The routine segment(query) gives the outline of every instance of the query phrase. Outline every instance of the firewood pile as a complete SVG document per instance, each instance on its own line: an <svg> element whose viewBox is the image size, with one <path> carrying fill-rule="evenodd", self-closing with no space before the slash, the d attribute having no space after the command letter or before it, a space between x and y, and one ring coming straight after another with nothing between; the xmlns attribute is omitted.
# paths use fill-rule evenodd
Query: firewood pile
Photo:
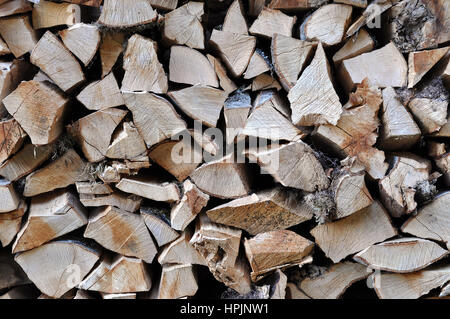
<svg viewBox="0 0 450 319"><path fill-rule="evenodd" d="M450 124L447 113L450 84L450 0L210 0L206 1L162 0L0 0L0 299L31 298L95 299L218 298L298 299L347 298L446 298L450 293Z"/></svg>

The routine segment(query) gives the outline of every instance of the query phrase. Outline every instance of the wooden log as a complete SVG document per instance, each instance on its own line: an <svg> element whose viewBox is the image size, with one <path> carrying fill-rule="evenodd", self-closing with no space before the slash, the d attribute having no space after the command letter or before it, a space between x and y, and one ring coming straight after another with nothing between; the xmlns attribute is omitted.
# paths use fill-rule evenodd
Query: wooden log
<svg viewBox="0 0 450 319"><path fill-rule="evenodd" d="M75 185L79 194L98 195L108 195L113 193L113 190L111 186L102 182L76 182Z"/></svg>
<svg viewBox="0 0 450 319"><path fill-rule="evenodd" d="M406 61L403 56L392 42L386 45L386 46L368 53L365 53L343 61L338 69L338 73L341 79L343 85L347 91L351 91L357 84L362 82L366 77L369 81L369 85L383 88L390 87L402 87L407 85L407 73L408 67Z"/></svg>
<svg viewBox="0 0 450 319"><path fill-rule="evenodd" d="M273 274L270 279L272 283L271 288L270 299L286 299L287 277L281 270L277 269Z"/></svg>
<svg viewBox="0 0 450 319"><path fill-rule="evenodd" d="M145 0L124 0L118 2L114 0L104 0L100 16L97 23L112 28L126 28L153 23L157 18L157 13L152 7L149 1Z"/></svg>
<svg viewBox="0 0 450 319"><path fill-rule="evenodd" d="M190 224L207 204L210 197L206 194L201 191L188 179L183 183L183 189L184 193L179 203L172 207L170 214L170 223L173 228L177 230L184 231L186 227Z"/></svg>
<svg viewBox="0 0 450 319"><path fill-rule="evenodd" d="M362 8L366 8L368 4L368 1L366 0L334 0L335 3L339 3L351 5L355 7Z"/></svg>
<svg viewBox="0 0 450 319"><path fill-rule="evenodd" d="M178 107L190 117L210 127L216 127L219 118L226 99L227 99L228 94L224 91L204 85L194 85L181 90L168 92L169 97L175 102Z"/></svg>
<svg viewBox="0 0 450 319"><path fill-rule="evenodd" d="M278 230L259 234L252 238L244 241L245 252L250 264L252 270L251 275L252 281L256 282L274 270L287 268L296 265L302 265L306 262L311 262L311 255L314 245L312 242L291 231L285 230Z"/></svg>
<svg viewBox="0 0 450 319"><path fill-rule="evenodd" d="M19 205L17 209L7 213L0 213L0 242L3 247L5 247L9 245L17 234L19 232L23 216L27 210L27 206L26 202L22 200ZM6 275L4 279L0 280L0 288L4 288L3 285L3 281L9 280ZM1 255L0 258L0 269L2 269L1 262ZM3 270L2 275L3 277Z"/></svg>
<svg viewBox="0 0 450 319"><path fill-rule="evenodd" d="M329 185L329 181L320 163L314 154L313 150L305 142L299 141L260 151L254 150L250 150L247 154L250 160L257 162L264 171L272 175L277 182L286 187L290 187L312 192L319 190L327 189Z"/></svg>
<svg viewBox="0 0 450 319"><path fill-rule="evenodd" d="M49 1L43 0L35 4L32 11L33 29L39 29L48 28L56 26L65 25L71 26L81 22L81 10L79 6L75 4L63 3L57 3Z"/></svg>
<svg viewBox="0 0 450 319"><path fill-rule="evenodd" d="M282 86L288 92L296 83L300 74L306 66L313 54L314 49L318 43L304 41L278 34L274 34L272 38L271 49L272 63Z"/></svg>
<svg viewBox="0 0 450 319"><path fill-rule="evenodd" d="M306 21L303 26L303 30L306 40L313 41L319 41L325 46L330 46L338 44L342 42L345 34L351 22L352 10L352 6L334 3L332 4L325 5L313 12L313 13Z"/></svg>
<svg viewBox="0 0 450 319"><path fill-rule="evenodd" d="M269 9L270 8L278 9L291 10L296 10L294 11L315 8L323 4L326 1L320 0L286 0L288 1L282 0L271 0L268 4Z"/></svg>
<svg viewBox="0 0 450 319"><path fill-rule="evenodd" d="M153 236L156 240L158 246L161 247L168 243L172 242L180 236L178 232L173 229L169 220L168 219L170 211L162 208L156 207L141 207L140 212L148 229L149 229Z"/></svg>
<svg viewBox="0 0 450 319"><path fill-rule="evenodd" d="M14 154L20 149L24 142L27 136L25 132L16 120L12 118L7 120L0 121L0 164L7 160L10 156Z"/></svg>
<svg viewBox="0 0 450 319"><path fill-rule="evenodd" d="M88 224L84 233L84 237L93 239L104 247L115 252L126 256L139 258L148 263L152 262L157 252L157 249L144 222L143 218L138 214L131 213L111 206L107 206L109 207L96 209L93 214L90 215Z"/></svg>
<svg viewBox="0 0 450 319"><path fill-rule="evenodd" d="M176 9L178 2L178 0L150 0L152 7L163 10L172 10Z"/></svg>
<svg viewBox="0 0 450 319"><path fill-rule="evenodd" d="M218 78L220 86L225 92L229 94L237 89L237 87L233 81L228 77L226 69L222 64L219 59L207 53L207 57L214 69Z"/></svg>
<svg viewBox="0 0 450 319"><path fill-rule="evenodd" d="M4 55L11 54L11 52L6 43L0 38L0 55Z"/></svg>
<svg viewBox="0 0 450 319"><path fill-rule="evenodd" d="M33 7L31 3L29 1L23 0L11 0L13 1L8 1L0 4L0 17L3 17L18 14L27 12L32 11Z"/></svg>
<svg viewBox="0 0 450 319"><path fill-rule="evenodd" d="M67 29L60 31L59 34L65 46L77 57L82 61L86 67L91 62L95 55L100 45L101 36L98 27L94 25L79 23L74 25Z"/></svg>
<svg viewBox="0 0 450 319"><path fill-rule="evenodd" d="M346 33L347 37L353 36L357 32L364 26L367 24L372 27L377 26L377 23L381 20L376 20L381 18L380 16L394 5L400 1L398 0L388 0L381 2L373 2L368 5L358 19L350 25Z"/></svg>
<svg viewBox="0 0 450 319"><path fill-rule="evenodd" d="M333 57L333 61L335 65L339 65L343 60L349 59L355 57L364 53L367 53L373 50L375 44L372 38L369 34L365 29L361 29L358 33L349 38L341 49L335 53Z"/></svg>
<svg viewBox="0 0 450 319"><path fill-rule="evenodd" d="M85 157L91 162L98 162L104 160L106 156L113 132L114 132L119 124L126 115L127 111L115 108L108 108L92 113L78 120L78 121L67 127L68 132L75 140L80 147Z"/></svg>
<svg viewBox="0 0 450 319"><path fill-rule="evenodd" d="M13 16L0 19L0 34L4 41L7 43L8 47L16 58L20 58L21 57L32 50L38 41L38 36L36 32L33 28L30 23L30 19L28 15L20 15L16 16Z"/></svg>
<svg viewBox="0 0 450 319"><path fill-rule="evenodd" d="M91 83L87 86L78 94L77 99L79 101L89 110L100 110L112 107L120 106L125 104L123 97L121 93L115 77L113 73L110 73L101 80L97 81Z"/></svg>
<svg viewBox="0 0 450 319"><path fill-rule="evenodd" d="M443 176L443 180L446 186L450 186L450 152L449 152L444 155L436 159L435 158L435 163L440 172L442 172Z"/></svg>
<svg viewBox="0 0 450 319"><path fill-rule="evenodd" d="M408 88L414 87L433 66L444 56L449 52L450 47L440 48L440 49L411 52L410 52L408 56Z"/></svg>
<svg viewBox="0 0 450 319"><path fill-rule="evenodd" d="M66 153L46 166L34 172L27 176L23 193L23 196L30 197L47 192L60 188L64 188L75 183L77 181L85 181L88 179L86 169L86 164L73 149L69 149Z"/></svg>
<svg viewBox="0 0 450 319"><path fill-rule="evenodd" d="M86 6L95 7L100 7L100 4L101 6L103 0L62 0L65 2L77 4Z"/></svg>
<svg viewBox="0 0 450 319"><path fill-rule="evenodd" d="M188 264L182 265L164 265L162 271L158 294L158 299L176 299L185 297L194 296L198 289L198 284L195 272L192 265Z"/></svg>
<svg viewBox="0 0 450 319"><path fill-rule="evenodd" d="M190 242L193 234L189 231L184 231L179 238L163 248L160 253L158 257L158 261L161 265L172 264L188 264L207 265L207 261L205 259L194 247Z"/></svg>
<svg viewBox="0 0 450 319"><path fill-rule="evenodd" d="M286 299L312 299L309 297L300 290L297 286L297 285L291 282L288 282L286 286Z"/></svg>
<svg viewBox="0 0 450 319"><path fill-rule="evenodd" d="M126 211L130 212L134 212L140 208L142 200L140 197L133 195L129 195L116 191L111 194L107 195L98 195L84 194L80 194L80 200L85 207L90 207L113 206Z"/></svg>
<svg viewBox="0 0 450 319"><path fill-rule="evenodd" d="M151 276L143 261L139 259L117 255L113 257L109 256L103 257L100 264L79 284L78 288L90 291L97 291L108 294L119 294L140 292L149 291L151 288Z"/></svg>
<svg viewBox="0 0 450 319"><path fill-rule="evenodd" d="M4 179L0 179L0 197L1 201L0 209L0 213L10 212L18 209L20 202L20 198L18 194L16 192L13 185L10 181Z"/></svg>
<svg viewBox="0 0 450 319"><path fill-rule="evenodd" d="M63 133L63 122L68 102L68 98L56 87L45 82L27 81L21 83L16 90L3 99L4 106L14 117L24 130L30 137L33 144L38 145L45 145L53 142Z"/></svg>
<svg viewBox="0 0 450 319"><path fill-rule="evenodd" d="M147 150L145 142L132 122L124 122L120 128L115 134L111 143L106 152L106 157L116 159L121 159L133 161L143 161L148 160L147 154Z"/></svg>
<svg viewBox="0 0 450 319"><path fill-rule="evenodd" d="M10 254L10 252L6 250L2 250L0 253L0 268L2 275L0 279L0 289L10 288L16 286L22 286L31 283L27 276L20 266L14 261L14 256Z"/></svg>
<svg viewBox="0 0 450 319"><path fill-rule="evenodd" d="M14 259L22 268L31 280L42 293L54 298L58 298L79 284L92 268L100 257L100 253L96 250L78 241L53 241L53 242L43 245L35 249L25 252L16 255Z"/></svg>
<svg viewBox="0 0 450 319"><path fill-rule="evenodd" d="M250 34L257 36L272 38L274 34L280 34L288 37L292 36L292 31L293 27L296 22L296 16L290 16L283 13L282 11L268 8L264 8L259 14L256 20L254 21L249 30Z"/></svg>
<svg viewBox="0 0 450 319"><path fill-rule="evenodd" d="M244 74L244 79L251 79L257 76L270 70L270 65L269 67L268 63L264 57L264 53L261 51L255 51L252 56L246 70Z"/></svg>
<svg viewBox="0 0 450 319"><path fill-rule="evenodd" d="M166 14L164 23L163 36L165 40L168 44L184 45L196 49L204 49L205 45L204 32L202 24L202 17L204 14L204 3L190 1L184 5Z"/></svg>
<svg viewBox="0 0 450 319"><path fill-rule="evenodd" d="M344 263L339 263L332 266L326 272L320 276L312 279L308 278L302 281L300 285L300 288L305 294L313 299L339 299L352 284L369 276L372 271L367 269L365 266L355 263L349 262L342 262Z"/></svg>
<svg viewBox="0 0 450 319"><path fill-rule="evenodd" d="M167 93L168 85L167 77L160 62L159 62L157 54L158 47L156 42L150 39L134 34L128 41L127 47L123 59L123 68L125 72L121 88L122 92L129 91L147 91L162 94Z"/></svg>
<svg viewBox="0 0 450 319"><path fill-rule="evenodd" d="M232 4L229 7L226 14L222 28L222 32L223 31L240 34L248 35L248 27L247 22L245 19L244 9L241 0L234 0Z"/></svg>
<svg viewBox="0 0 450 319"><path fill-rule="evenodd" d="M214 222L246 230L249 234L254 235L259 233L288 228L306 221L312 219L312 212L304 203L299 200L297 193L278 187L272 190L260 192L246 197L240 198L210 209L206 212L209 218Z"/></svg>
<svg viewBox="0 0 450 319"><path fill-rule="evenodd" d="M210 40L210 45L217 50L226 66L227 66L232 76L239 77L244 73L249 63L255 49L256 43L256 37L223 31L213 29Z"/></svg>
<svg viewBox="0 0 450 319"><path fill-rule="evenodd" d="M122 178L116 186L119 189L127 193L132 193L155 201L172 202L180 200L180 193L178 188L176 184L167 182L163 182L155 178L137 177L130 177L126 178Z"/></svg>
<svg viewBox="0 0 450 319"><path fill-rule="evenodd" d="M234 143L235 139L240 135L242 130L245 126L251 107L252 109L251 98L248 93L239 92L231 96L225 101L224 110L224 116L226 127L226 140L227 144Z"/></svg>
<svg viewBox="0 0 450 319"><path fill-rule="evenodd" d="M50 77L52 81L64 91L69 91L85 81L85 77L79 63L72 55L69 51L55 35L48 30L41 38L32 51L30 57L30 62L37 66Z"/></svg>
<svg viewBox="0 0 450 319"><path fill-rule="evenodd" d="M101 44L99 50L102 69L102 78L109 74L113 67L116 63L119 56L124 50L124 44L125 38L123 33L115 33L107 32L102 34Z"/></svg>
<svg viewBox="0 0 450 319"><path fill-rule="evenodd" d="M342 106L336 93L332 83L329 64L321 43L319 43L314 57L310 65L305 69L295 85L289 92L288 97L291 104L292 114L292 120L295 125L309 126L321 124L329 124L336 125L342 112ZM320 91L316 89L320 86Z"/></svg>
<svg viewBox="0 0 450 319"><path fill-rule="evenodd" d="M423 98L414 98L407 104L408 108L414 116L423 133L428 134L440 131L443 126L447 124L447 113L448 101L444 100Z"/></svg>

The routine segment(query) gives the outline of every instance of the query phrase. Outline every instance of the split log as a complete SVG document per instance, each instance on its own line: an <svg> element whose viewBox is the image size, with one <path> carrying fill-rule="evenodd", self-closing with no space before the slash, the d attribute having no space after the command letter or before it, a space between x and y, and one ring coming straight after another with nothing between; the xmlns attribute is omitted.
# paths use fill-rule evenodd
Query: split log
<svg viewBox="0 0 450 319"><path fill-rule="evenodd" d="M347 91L351 91L357 84L362 82L366 77L369 81L369 85L383 88L388 87L402 87L407 85L407 77L408 67L405 59L392 42L377 50L359 55L355 57L343 61L338 71L340 77L343 85Z"/></svg>
<svg viewBox="0 0 450 319"><path fill-rule="evenodd" d="M22 268L31 280L42 293L54 298L58 298L79 284L92 268L100 257L100 253L96 250L78 241L53 241L53 242L43 245L35 249L15 255L15 260Z"/></svg>
<svg viewBox="0 0 450 319"><path fill-rule="evenodd" d="M126 71L122 83L122 92L129 91L147 91L162 94L166 94L168 87L168 82L167 77L161 64L158 59L157 52L158 48L156 42L150 39L135 34L128 40L128 44L123 59L123 69ZM135 0L130 0L133 4ZM129 5L134 6L134 4Z"/></svg>
<svg viewBox="0 0 450 319"><path fill-rule="evenodd" d="M100 195L80 194L80 200L83 205L87 207L113 206L126 211L130 212L134 212L140 208L142 200L139 196L124 194L120 192L116 191L114 193L107 195Z"/></svg>
<svg viewBox="0 0 450 319"><path fill-rule="evenodd" d="M295 85L289 92L288 97L291 104L292 114L292 120L295 125L310 126L320 124L329 124L336 125L342 112L342 106L333 86L330 71L330 67L328 61L321 43L319 43L314 57L309 66L305 69Z"/></svg>
<svg viewBox="0 0 450 319"><path fill-rule="evenodd" d="M443 126L447 124L447 113L448 101L444 100L437 99L419 98L414 98L408 103L408 108L414 116L423 133L428 134L440 131Z"/></svg>
<svg viewBox="0 0 450 319"><path fill-rule="evenodd" d="M274 273L270 279L271 283L271 288L270 299L286 299L287 277L281 270L277 269Z"/></svg>
<svg viewBox="0 0 450 319"><path fill-rule="evenodd" d="M100 110L112 107L120 106L125 104L114 74L112 72L101 80L93 82L87 86L78 94L77 99L79 101L89 110Z"/></svg>
<svg viewBox="0 0 450 319"><path fill-rule="evenodd" d="M368 4L368 0L334 0L335 3L339 3L351 5L360 8L366 8Z"/></svg>
<svg viewBox="0 0 450 319"><path fill-rule="evenodd" d="M77 4L84 5L84 6L97 7L97 9L101 5L103 0L62 0L65 2Z"/></svg>
<svg viewBox="0 0 450 319"><path fill-rule="evenodd" d="M251 98L248 93L237 93L230 97L225 101L224 110L224 116L226 127L226 141L228 145L234 143L236 138L240 135L242 130L245 126L251 107L252 109Z"/></svg>
<svg viewBox="0 0 450 319"><path fill-rule="evenodd" d="M219 53L222 59L234 77L240 77L246 69L254 52L256 44L256 37L223 31L221 31L214 29L211 34L210 43Z"/></svg>
<svg viewBox="0 0 450 319"><path fill-rule="evenodd" d="M183 188L184 192L180 202L173 206L170 215L170 221L171 227L177 230L184 231L187 226L193 221L200 212L207 204L209 200L209 196L201 191L188 179L183 183Z"/></svg>
<svg viewBox="0 0 450 319"><path fill-rule="evenodd" d="M80 202L77 196L70 192L61 190L61 191L54 192L34 197L32 199L28 216L26 222L18 234L16 239L12 247L12 252L15 253L35 248L58 237L66 234L87 224L87 211Z"/></svg>
<svg viewBox="0 0 450 319"><path fill-rule="evenodd" d="M243 229L252 235L275 230L285 229L311 219L312 217L312 212L304 203L299 200L298 193L279 187L272 190L260 192L249 196L237 199L211 209L206 212L209 218L214 222Z"/></svg>
<svg viewBox="0 0 450 319"><path fill-rule="evenodd" d="M372 271L367 269L365 266L355 263L349 262L344 262L331 266L325 273L318 277L312 279L308 278L302 281L299 288L308 296L314 299L339 299L352 284L369 276Z"/></svg>
<svg viewBox="0 0 450 319"><path fill-rule="evenodd" d="M270 8L278 9L291 10L296 10L294 11L301 10L315 8L321 5L327 1L321 0L286 0L288 1L282 0L271 0L268 4L269 9Z"/></svg>
<svg viewBox="0 0 450 319"><path fill-rule="evenodd" d="M185 297L194 296L198 289L198 284L196 276L194 272L193 266L189 264L185 264L183 265L164 265L162 271L161 278L159 286L158 299L176 299Z"/></svg>
<svg viewBox="0 0 450 319"><path fill-rule="evenodd" d="M244 74L244 79L251 79L257 76L270 70L270 65L269 67L268 63L264 57L264 53L261 51L255 51L252 56L249 63L247 68Z"/></svg>
<svg viewBox="0 0 450 319"><path fill-rule="evenodd" d="M110 0L104 0L100 16L97 23L112 28L126 28L153 23L157 18L157 13L152 7L149 1L145 0L124 0L120 1Z"/></svg>
<svg viewBox="0 0 450 319"><path fill-rule="evenodd" d="M249 30L252 35L265 37L272 38L274 34L279 34L290 37L292 36L292 31L293 27L296 22L296 16L290 16L283 13L282 11L268 8L264 8L259 14L257 18L253 23Z"/></svg>
<svg viewBox="0 0 450 319"><path fill-rule="evenodd" d="M100 57L102 68L102 78L111 72L112 69L121 53L123 53L124 49L123 43L124 45L125 38L123 33L113 33L107 32L109 33L103 33L100 47L99 51L100 53Z"/></svg>
<svg viewBox="0 0 450 319"><path fill-rule="evenodd" d="M60 31L59 34L65 46L77 57L87 66L91 62L95 55L100 45L101 36L98 28L94 25L79 23L67 29Z"/></svg>
<svg viewBox="0 0 450 319"><path fill-rule="evenodd" d="M0 163L2 163L6 160L12 155L16 153L22 146L27 136L25 132L19 124L15 119L10 119L6 120L0 121Z"/></svg>
<svg viewBox="0 0 450 319"><path fill-rule="evenodd" d="M203 85L217 88L219 86L216 74L211 64L207 58L197 50L182 46L171 46L169 68L169 79L173 82L194 85Z"/></svg>
<svg viewBox="0 0 450 319"><path fill-rule="evenodd" d="M443 175L443 180L446 186L450 186L450 152L449 152L437 159L435 159L435 163L439 170Z"/></svg>
<svg viewBox="0 0 450 319"><path fill-rule="evenodd" d="M3 247L5 247L9 245L17 234L19 232L23 216L27 210L27 205L25 201L21 201L17 209L7 213L0 213L0 242ZM3 288L3 282L6 279L1 279L0 282L0 289ZM0 259L0 269L2 268L1 263L1 256ZM7 276L5 276L7 281L9 280ZM2 270L2 277L3 275L3 268Z"/></svg>
<svg viewBox="0 0 450 319"><path fill-rule="evenodd" d="M203 132L196 130L192 129L188 129L188 131L192 137L195 142L196 143L206 152L212 155L212 156L216 156L220 151L220 147L218 143L222 141L217 141L215 136L206 130ZM195 148L193 156L197 156ZM193 158L197 159L197 157Z"/></svg>
<svg viewBox="0 0 450 319"><path fill-rule="evenodd" d="M242 256L239 256L239 250L242 231L212 223L206 215L201 215L197 224L195 233L190 242L200 253L204 257L207 262L208 267L216 280L222 282L228 287L232 288L240 294L245 294L251 292L251 284L248 266Z"/></svg>
<svg viewBox="0 0 450 319"><path fill-rule="evenodd" d="M19 124L30 137L33 144L38 145L45 145L53 142L63 133L63 122L68 102L68 98L56 87L45 82L27 81L21 83L18 88L5 98L3 100L4 105L10 114L12 114Z"/></svg>
<svg viewBox="0 0 450 319"><path fill-rule="evenodd" d="M173 229L169 220L168 219L169 211L162 208L154 207L143 207L140 211L146 225L156 240L158 246L161 247L168 243L172 242L180 236L178 232Z"/></svg>
<svg viewBox="0 0 450 319"><path fill-rule="evenodd" d="M97 291L108 294L119 294L140 292L149 291L151 288L151 277L143 261L139 259L117 255L112 258L111 256L106 256L102 259L100 264L78 285L78 288L90 291Z"/></svg>
<svg viewBox="0 0 450 319"><path fill-rule="evenodd" d="M168 93L169 97L173 100L180 109L193 119L201 122L210 127L216 127L220 114L228 95L227 93L221 90L209 87L205 85L197 85L176 91L172 91ZM199 64L192 64L193 67Z"/></svg>
<svg viewBox="0 0 450 319"><path fill-rule="evenodd" d="M16 286L22 286L31 283L27 276L20 266L15 262L13 258L14 256L10 254L10 252L6 250L0 251L0 268L2 275L0 279L0 289L10 288Z"/></svg>
<svg viewBox="0 0 450 319"><path fill-rule="evenodd" d="M30 61L37 66L50 77L52 81L64 91L69 91L85 81L85 77L79 63L71 53L54 34L49 31L47 31L41 38L34 48L30 56Z"/></svg>
<svg viewBox="0 0 450 319"><path fill-rule="evenodd" d="M167 182L162 182L155 178L137 177L131 177L127 178L122 178L116 186L119 189L127 193L135 194L155 201L170 202L178 201L180 198L180 193L176 184Z"/></svg>
<svg viewBox="0 0 450 319"><path fill-rule="evenodd" d="M329 187L329 181L320 163L314 154L313 150L305 142L298 141L261 151L253 150L249 150L247 154L250 160L257 162L262 169L272 175L277 182L286 187L290 187L312 192L325 189Z"/></svg>
<svg viewBox="0 0 450 319"><path fill-rule="evenodd" d="M312 299L306 295L298 288L296 284L288 282L286 286L286 299Z"/></svg>
<svg viewBox="0 0 450 319"><path fill-rule="evenodd" d="M76 182L75 185L77 189L78 193L82 194L95 195L108 195L113 193L113 190L109 185L102 182Z"/></svg>
<svg viewBox="0 0 450 319"><path fill-rule="evenodd" d="M325 46L330 46L338 44L342 42L345 34L351 22L352 10L352 6L343 4L338 4L335 3L331 4L325 5L313 12L313 13L306 21L303 26L303 30L306 40L313 41L319 41Z"/></svg>
<svg viewBox="0 0 450 319"><path fill-rule="evenodd" d="M164 247L160 253L158 258L158 262L162 265L171 264L188 264L207 265L207 261L205 259L194 247L190 242L193 234L189 231L184 231L179 238L172 242L168 245Z"/></svg>
<svg viewBox="0 0 450 319"><path fill-rule="evenodd" d="M8 47L16 58L21 57L32 50L38 41L38 36L36 32L32 27L30 23L30 19L28 15L17 15L19 16L14 16L0 19L0 34L4 41L7 43Z"/></svg>
<svg viewBox="0 0 450 319"><path fill-rule="evenodd" d="M245 164L241 163L235 163L231 156L228 155L220 159L206 163L195 170L190 176L192 180L197 186L201 190L211 196L222 198L236 198L244 196L248 194L250 190L250 176Z"/></svg>
<svg viewBox="0 0 450 319"><path fill-rule="evenodd" d="M377 25L379 21L381 14L389 9L400 0L387 0L382 2L373 2L368 5L365 9L362 14L348 29L346 33L348 38L357 32L364 26L367 24L372 27Z"/></svg>
<svg viewBox="0 0 450 319"><path fill-rule="evenodd" d="M266 73L260 75L255 78L254 79L251 85L251 89L253 92L263 90L276 89L278 92L282 88L280 84L275 78L270 75Z"/></svg>
<svg viewBox="0 0 450 319"><path fill-rule="evenodd" d="M222 31L230 32L232 33L248 35L248 28L247 23L245 19L244 10L241 0L234 0L232 4L230 5L226 14L222 28Z"/></svg>
<svg viewBox="0 0 450 319"><path fill-rule="evenodd" d="M57 3L49 1L40 0L39 3L35 3L32 12L33 28L36 29L50 28L55 26L66 25L70 26L81 22L81 10L79 6L75 4L63 3Z"/></svg>
<svg viewBox="0 0 450 319"><path fill-rule="evenodd" d="M163 36L166 42L170 44L185 45L191 48L198 49L204 49L205 45L204 32L202 24L202 17L204 13L204 3L192 1L166 14L164 22Z"/></svg>
<svg viewBox="0 0 450 319"><path fill-rule="evenodd" d="M447 47L438 49L422 51L410 52L408 58L408 88L414 87L433 66L444 56L450 51L450 47Z"/></svg>
<svg viewBox="0 0 450 319"><path fill-rule="evenodd" d="M397 235L397 231L392 225L389 216L384 208L378 201L374 201L374 203L362 210L340 220L316 226L311 232L314 237L317 244L334 263L338 263L347 256L360 251L369 246Z"/></svg>
<svg viewBox="0 0 450 319"><path fill-rule="evenodd" d="M0 55L4 55L11 54L11 52L6 43L0 38Z"/></svg>
<svg viewBox="0 0 450 319"><path fill-rule="evenodd" d="M227 72L225 68L220 61L220 60L209 54L207 54L207 57L209 61L213 67L215 71L219 81L220 87L228 94L236 90L238 88L237 87L233 81L228 77Z"/></svg>
<svg viewBox="0 0 450 319"><path fill-rule="evenodd" d="M32 11L33 7L31 3L29 1L23 0L13 0L11 1L3 1L0 5L0 17L3 17L27 12Z"/></svg>
<svg viewBox="0 0 450 319"><path fill-rule="evenodd" d="M87 179L86 164L73 149L69 149L66 153L49 164L27 176L23 195L27 197L30 197L47 192L60 188L64 188L75 183L77 181L86 181Z"/></svg>
<svg viewBox="0 0 450 319"><path fill-rule="evenodd" d="M313 42L302 41L294 38L288 37L279 34L275 34L272 38L271 49L272 62L276 73L284 89L289 92L289 91L296 83L300 74L306 66L312 56L317 43Z"/></svg>
<svg viewBox="0 0 450 319"><path fill-rule="evenodd" d="M368 52L372 51L375 45L375 44L372 38L369 34L365 29L361 29L358 33L354 35L346 41L345 45L338 51L337 51L333 57L333 61L335 65L339 65L343 61L360 55Z"/></svg>
<svg viewBox="0 0 450 319"><path fill-rule="evenodd" d="M417 215L410 218L401 227L402 232L411 234L418 237L432 239L438 241L444 242L450 250L450 219L446 213L446 210L450 201L450 192L447 191L436 196L432 202L420 208Z"/></svg>
<svg viewBox="0 0 450 319"><path fill-rule="evenodd" d="M148 148L183 131L187 128L186 124L176 112L171 103L165 99L154 94L142 92L138 93L137 92L133 93L129 92L123 94L126 106L130 109L133 114L133 121L146 143Z"/></svg>
<svg viewBox="0 0 450 319"><path fill-rule="evenodd" d="M105 248L126 256L135 257L139 258L148 263L152 262L157 252L157 249L144 222L143 218L138 214L131 213L114 207L109 206L105 208L100 208L94 211L89 218L88 224L84 233L84 237L93 239Z"/></svg>
<svg viewBox="0 0 450 319"><path fill-rule="evenodd" d="M151 2L152 7L163 10L172 10L176 9L178 2L178 0L149 0L150 4Z"/></svg>
<svg viewBox="0 0 450 319"><path fill-rule="evenodd" d="M115 134L111 143L106 152L106 157L114 159L121 159L133 161L144 161L148 160L147 154L147 150L145 142L132 122L124 122L120 128Z"/></svg>
<svg viewBox="0 0 450 319"><path fill-rule="evenodd" d="M104 160L111 140L111 136L119 124L126 115L127 111L114 108L108 108L90 114L78 120L78 121L67 127L69 133L81 148L84 155L90 162L98 162Z"/></svg>
<svg viewBox="0 0 450 319"><path fill-rule="evenodd" d="M19 196L16 192L13 185L10 181L4 179L0 179L0 200L1 198L0 204L1 202L0 209L0 213L10 212L18 209L20 202L20 198Z"/></svg>
<svg viewBox="0 0 450 319"><path fill-rule="evenodd" d="M259 234L252 238L244 241L245 252L250 264L252 270L251 275L252 281L256 282L271 272L277 269L283 269L297 265L302 265L306 262L311 262L310 254L313 252L314 243L291 231L285 230L278 230Z"/></svg>

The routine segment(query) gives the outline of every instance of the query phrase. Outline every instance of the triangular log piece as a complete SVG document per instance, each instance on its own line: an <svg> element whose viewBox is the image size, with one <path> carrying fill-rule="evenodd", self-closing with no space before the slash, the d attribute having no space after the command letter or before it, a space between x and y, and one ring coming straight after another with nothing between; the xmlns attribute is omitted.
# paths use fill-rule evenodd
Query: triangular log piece
<svg viewBox="0 0 450 319"><path fill-rule="evenodd" d="M126 28L153 23L157 18L157 12L152 7L149 0L123 0L119 1L113 0L103 0L103 7L98 22L102 25L113 28Z"/></svg>
<svg viewBox="0 0 450 319"><path fill-rule="evenodd" d="M195 272L191 264L184 264L182 265L164 265L162 271L161 278L159 286L158 299L176 299L185 297L194 296L198 289L198 284Z"/></svg>
<svg viewBox="0 0 450 319"><path fill-rule="evenodd" d="M79 23L67 29L60 31L59 34L65 46L77 57L82 61L85 66L86 66L91 62L95 55L100 45L101 35L99 29L94 25Z"/></svg>
<svg viewBox="0 0 450 319"><path fill-rule="evenodd" d="M253 23L249 30L250 34L257 36L261 36L271 38L275 34L280 34L286 36L292 36L292 31L293 27L296 22L296 16L290 16L283 13L282 11L268 8L264 8L259 14L257 18Z"/></svg>
<svg viewBox="0 0 450 319"><path fill-rule="evenodd" d="M138 177L131 177L127 178L122 178L116 187L124 192L133 194L156 201L169 202L174 202L180 200L180 191L175 183L166 182L162 182L158 179L154 178Z"/></svg>
<svg viewBox="0 0 450 319"><path fill-rule="evenodd" d="M172 228L169 219L170 210L158 207L153 207L147 206L145 207L141 207L140 211L146 225L152 234L156 241L158 246L161 247L168 243L172 242L180 236L178 232Z"/></svg>

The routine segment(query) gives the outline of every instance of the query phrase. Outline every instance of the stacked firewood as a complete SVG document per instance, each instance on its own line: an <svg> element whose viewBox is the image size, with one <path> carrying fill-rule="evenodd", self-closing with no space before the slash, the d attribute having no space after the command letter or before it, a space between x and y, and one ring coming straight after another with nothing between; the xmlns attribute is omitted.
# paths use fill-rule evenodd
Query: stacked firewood
<svg viewBox="0 0 450 319"><path fill-rule="evenodd" d="M0 246L0 298L64 298L68 299L179 298L396 298L443 297L450 295L450 125L447 114L450 84L450 0L210 0L206 1L150 0L0 0Z"/></svg>

